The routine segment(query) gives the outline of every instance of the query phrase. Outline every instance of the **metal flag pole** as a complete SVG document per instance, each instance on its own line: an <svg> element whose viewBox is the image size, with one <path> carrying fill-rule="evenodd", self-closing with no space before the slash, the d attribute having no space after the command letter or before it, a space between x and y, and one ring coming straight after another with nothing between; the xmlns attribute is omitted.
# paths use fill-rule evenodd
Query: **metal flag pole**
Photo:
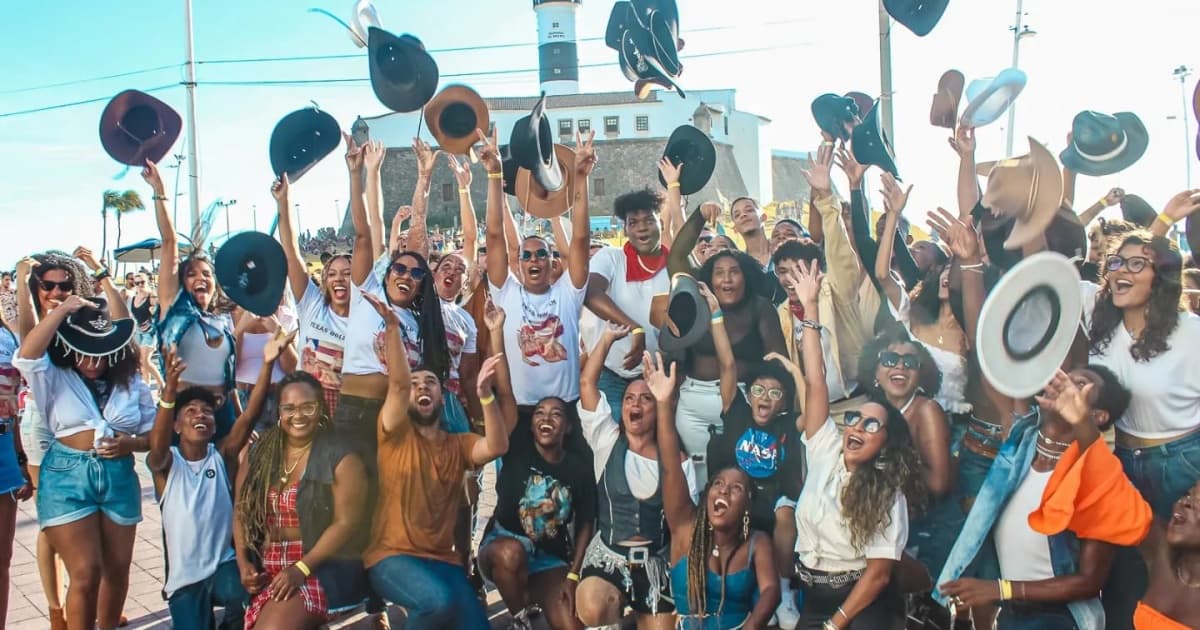
<svg viewBox="0 0 1200 630"><path fill-rule="evenodd" d="M187 139L191 223L193 230L200 222L200 182L198 152L197 121L195 91L196 86L192 10L192 0L185 0L186 60L186 78L185 83L187 98L186 105L188 140Z"/></svg>
<svg viewBox="0 0 1200 630"><path fill-rule="evenodd" d="M881 79L880 92L880 110L884 132L891 142L894 150L896 143L893 124L893 107L892 96L893 92L892 71L891 36L891 20L881 0L878 7L880 75ZM866 112L860 113L865 116Z"/></svg>

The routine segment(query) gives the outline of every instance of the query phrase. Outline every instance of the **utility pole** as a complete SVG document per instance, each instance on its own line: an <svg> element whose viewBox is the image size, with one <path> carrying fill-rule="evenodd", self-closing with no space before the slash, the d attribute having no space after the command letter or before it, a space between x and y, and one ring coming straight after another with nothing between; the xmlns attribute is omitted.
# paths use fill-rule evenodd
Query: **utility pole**
<svg viewBox="0 0 1200 630"><path fill-rule="evenodd" d="M181 171L181 164L185 158L184 153L177 153L172 156L175 160L174 164L168 165L168 168L175 169L175 180L173 196L172 222L177 231L179 228L178 217L177 213L178 207L178 199L181 195L179 188L179 179Z"/></svg>
<svg viewBox="0 0 1200 630"><path fill-rule="evenodd" d="M195 90L196 85L192 15L192 0L185 0L186 60L186 78L185 83L187 98L186 107L188 137L187 141L188 153L190 206L191 214L191 224L193 231L200 221L200 180L198 154L197 121Z"/></svg>
<svg viewBox="0 0 1200 630"><path fill-rule="evenodd" d="M231 228L229 208L237 204L237 200L231 200L227 201L217 201L216 204L222 207L222 210L225 216L226 228L226 240L228 240L231 232Z"/></svg>
<svg viewBox="0 0 1200 630"><path fill-rule="evenodd" d="M884 132L894 148L896 143L893 124L893 109L892 96L893 92L892 75L891 40L891 18L880 0L878 8L880 75L881 79L879 100ZM860 113L865 116L866 112Z"/></svg>
<svg viewBox="0 0 1200 630"><path fill-rule="evenodd" d="M300 204L295 202L294 207L296 214L296 230L297 240L300 236L303 233L301 225L300 208Z"/></svg>
<svg viewBox="0 0 1200 630"><path fill-rule="evenodd" d="M1184 132L1186 187L1190 190L1192 186L1191 181L1191 157L1192 143L1190 135L1188 108L1188 98L1186 84L1186 80L1193 71L1185 65L1181 65L1173 70L1173 74L1180 82L1183 107L1182 118Z"/></svg>
<svg viewBox="0 0 1200 630"><path fill-rule="evenodd" d="M1017 0L1015 23L1009 29L1013 34L1012 68L1019 69L1019 56L1020 42L1022 38L1035 35L1036 31L1030 29L1028 25L1023 25L1023 19L1025 14L1023 10L1023 0ZM1008 115L1006 149L1005 155L1010 157L1013 153L1015 130L1015 114L1016 106L1015 101L1009 108Z"/></svg>
<svg viewBox="0 0 1200 630"><path fill-rule="evenodd" d="M258 231L257 222L257 212L256 208L257 208L256 204L252 204L252 217L253 227L255 231Z"/></svg>

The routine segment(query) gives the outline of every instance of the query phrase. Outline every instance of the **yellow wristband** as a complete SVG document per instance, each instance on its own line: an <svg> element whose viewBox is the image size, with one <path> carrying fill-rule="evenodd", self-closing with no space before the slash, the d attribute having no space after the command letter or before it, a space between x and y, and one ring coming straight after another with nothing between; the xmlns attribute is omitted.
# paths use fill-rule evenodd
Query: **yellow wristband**
<svg viewBox="0 0 1200 630"><path fill-rule="evenodd" d="M673 189L681 187L679 182L672 182L667 185L667 189Z"/></svg>
<svg viewBox="0 0 1200 630"><path fill-rule="evenodd" d="M719 317L715 317L711 318L711 324L723 323L724 319L723 316L717 316Z"/></svg>
<svg viewBox="0 0 1200 630"><path fill-rule="evenodd" d="M1102 208L1107 208L1108 206L1107 199L1108 198L1104 197L1098 201L1098 205Z"/></svg>
<svg viewBox="0 0 1200 630"><path fill-rule="evenodd" d="M1157 220L1162 222L1168 227L1172 225L1177 222L1165 213L1161 213L1157 216Z"/></svg>
<svg viewBox="0 0 1200 630"><path fill-rule="evenodd" d="M485 406L490 404L494 402L496 398L494 394L486 396L488 397L483 397L479 399L481 406Z"/></svg>
<svg viewBox="0 0 1200 630"><path fill-rule="evenodd" d="M569 572L567 575L567 580L578 583L580 580L580 574L573 572Z"/></svg>
<svg viewBox="0 0 1200 630"><path fill-rule="evenodd" d="M641 327L634 327L630 332L631 335L644 334L645 330Z"/></svg>
<svg viewBox="0 0 1200 630"><path fill-rule="evenodd" d="M1012 583L1008 580L1002 579L998 581L1001 593L1001 601L1008 601L1012 599Z"/></svg>
<svg viewBox="0 0 1200 630"><path fill-rule="evenodd" d="M459 187L457 191L461 194L465 194L469 193L469 189L468 189L464 187Z"/></svg>
<svg viewBox="0 0 1200 630"><path fill-rule="evenodd" d="M489 180L498 180L503 179L503 172L488 172L487 176Z"/></svg>
<svg viewBox="0 0 1200 630"><path fill-rule="evenodd" d="M174 401L167 402L169 401L159 400L159 407L166 409L171 409L175 408L176 404Z"/></svg>
<svg viewBox="0 0 1200 630"><path fill-rule="evenodd" d="M301 560L294 562L294 565L306 578L311 576L311 569Z"/></svg>

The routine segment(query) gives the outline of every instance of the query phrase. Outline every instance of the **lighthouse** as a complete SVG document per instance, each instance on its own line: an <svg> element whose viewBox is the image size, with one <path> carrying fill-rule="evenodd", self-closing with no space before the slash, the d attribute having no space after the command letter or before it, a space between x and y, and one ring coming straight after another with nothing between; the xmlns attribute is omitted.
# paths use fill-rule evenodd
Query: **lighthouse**
<svg viewBox="0 0 1200 630"><path fill-rule="evenodd" d="M551 95L574 94L579 92L578 77L578 60L575 29L575 13L582 0L533 0L533 7L537 18L538 30L539 76L541 91Z"/></svg>

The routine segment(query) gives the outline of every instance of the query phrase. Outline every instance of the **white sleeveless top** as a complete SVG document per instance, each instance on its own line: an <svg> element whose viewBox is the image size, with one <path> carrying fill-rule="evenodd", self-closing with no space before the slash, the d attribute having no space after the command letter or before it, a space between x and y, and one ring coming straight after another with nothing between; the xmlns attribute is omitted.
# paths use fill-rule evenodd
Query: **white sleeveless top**
<svg viewBox="0 0 1200 630"><path fill-rule="evenodd" d="M926 348L943 376L938 394L934 399L947 414L963 414L972 412L972 405L965 400L965 392L968 375L968 363L966 357L957 353L943 349L920 340L913 334L910 323L910 302L906 293L901 290L901 302L899 308L894 307L889 300L885 300L892 314L908 331L913 340Z"/></svg>
<svg viewBox="0 0 1200 630"><path fill-rule="evenodd" d="M205 458L195 462L187 461L175 446L170 447L172 462L163 494L159 501L168 561L168 573L164 588L168 598L180 589L211 577L221 563L236 558L232 543L233 501L224 461L214 445L209 444Z"/></svg>

